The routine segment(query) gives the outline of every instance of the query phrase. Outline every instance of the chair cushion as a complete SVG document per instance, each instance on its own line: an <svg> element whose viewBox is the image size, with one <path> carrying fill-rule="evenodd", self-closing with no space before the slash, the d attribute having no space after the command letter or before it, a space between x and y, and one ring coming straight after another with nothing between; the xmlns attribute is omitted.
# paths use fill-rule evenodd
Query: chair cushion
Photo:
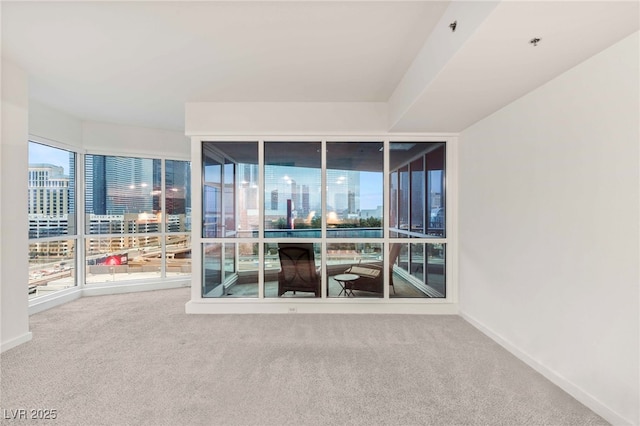
<svg viewBox="0 0 640 426"><path fill-rule="evenodd" d="M362 276L362 277L373 278L377 278L379 275L381 271L379 269L369 268L362 266L352 266L349 271L351 273Z"/></svg>

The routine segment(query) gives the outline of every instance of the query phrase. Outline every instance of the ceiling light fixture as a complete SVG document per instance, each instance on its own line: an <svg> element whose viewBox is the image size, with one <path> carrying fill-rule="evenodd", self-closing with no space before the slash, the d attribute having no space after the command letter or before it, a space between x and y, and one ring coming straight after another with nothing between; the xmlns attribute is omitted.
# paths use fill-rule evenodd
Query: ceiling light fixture
<svg viewBox="0 0 640 426"><path fill-rule="evenodd" d="M448 25L450 26L448 27L450 27L452 32L455 32L457 25L457 20Z"/></svg>
<svg viewBox="0 0 640 426"><path fill-rule="evenodd" d="M542 40L539 38L534 38L529 41L530 45L531 43L534 47Z"/></svg>

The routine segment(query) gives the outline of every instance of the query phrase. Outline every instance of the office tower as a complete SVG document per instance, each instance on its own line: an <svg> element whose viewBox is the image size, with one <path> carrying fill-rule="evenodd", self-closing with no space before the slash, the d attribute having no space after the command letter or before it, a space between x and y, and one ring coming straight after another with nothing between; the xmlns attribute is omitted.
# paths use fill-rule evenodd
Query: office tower
<svg viewBox="0 0 640 426"><path fill-rule="evenodd" d="M302 185L302 215L307 216L311 210L310 209L310 201L309 186L307 185Z"/></svg>
<svg viewBox="0 0 640 426"><path fill-rule="evenodd" d="M86 212L99 215L112 214L139 213L149 213L154 211L154 202L153 191L160 187L160 181L157 181L160 171L160 160L155 160L138 158L92 155L86 155L85 181L92 183L87 186L86 205Z"/></svg>

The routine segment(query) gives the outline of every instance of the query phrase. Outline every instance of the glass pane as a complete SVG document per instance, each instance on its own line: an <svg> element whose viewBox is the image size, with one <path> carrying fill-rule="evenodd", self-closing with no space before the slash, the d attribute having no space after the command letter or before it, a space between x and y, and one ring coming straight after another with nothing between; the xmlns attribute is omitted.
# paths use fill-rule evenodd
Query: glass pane
<svg viewBox="0 0 640 426"><path fill-rule="evenodd" d="M236 207L235 184L235 164L226 159L224 167L224 199L225 233L225 237L230 237L235 235L236 227Z"/></svg>
<svg viewBox="0 0 640 426"><path fill-rule="evenodd" d="M321 255L319 243L284 243L265 243L265 260L264 273L265 277L264 290L265 297L303 297L308 298L321 297Z"/></svg>
<svg viewBox="0 0 640 426"><path fill-rule="evenodd" d="M259 287L258 280L259 260L258 251L259 247L258 243L238 243L238 264L231 266L227 260L226 273L232 273L237 269L236 278L227 281L224 296L237 298L242 297L247 297L254 298L258 297ZM226 244L227 247L226 252L235 256L236 244Z"/></svg>
<svg viewBox="0 0 640 426"><path fill-rule="evenodd" d="M236 244L225 244L225 252L224 265L225 275L228 276L236 272L236 255L235 250Z"/></svg>
<svg viewBox="0 0 640 426"><path fill-rule="evenodd" d="M390 228L390 238L412 238L445 237L445 142L391 142L390 147L390 195L392 202ZM395 204L397 199L397 217Z"/></svg>
<svg viewBox="0 0 640 426"><path fill-rule="evenodd" d="M223 236L222 205L222 170L223 159L218 153L206 148L210 145L204 142L203 147L203 171L204 175L203 188L203 200L202 204L203 210L203 237L215 238Z"/></svg>
<svg viewBox="0 0 640 426"><path fill-rule="evenodd" d="M161 268L162 256L160 235L141 235L136 236L96 237L86 239L86 284L142 279L157 278L161 276Z"/></svg>
<svg viewBox="0 0 640 426"><path fill-rule="evenodd" d="M76 186L75 175L75 153L29 141L28 199L29 239L76 234L75 190Z"/></svg>
<svg viewBox="0 0 640 426"><path fill-rule="evenodd" d="M105 234L154 233L160 231L161 161L157 159L149 159L130 157L122 157L95 155L85 155L85 168L86 192L85 196L86 230L87 234Z"/></svg>
<svg viewBox="0 0 640 426"><path fill-rule="evenodd" d="M446 297L445 266L445 245L428 243L391 243L391 259L393 266L391 277L393 283L390 297L395 298L442 298ZM394 260L395 253L397 253L397 260Z"/></svg>
<svg viewBox="0 0 640 426"><path fill-rule="evenodd" d="M256 237L259 226L258 162L258 142L203 142L203 151L204 185L203 202L203 237Z"/></svg>
<svg viewBox="0 0 640 426"><path fill-rule="evenodd" d="M203 248L203 297L208 298L235 297L258 297L258 243L204 243ZM238 257L239 261L236 265L236 250L238 250Z"/></svg>
<svg viewBox="0 0 640 426"><path fill-rule="evenodd" d="M166 232L187 232L191 231L191 172L190 161L165 160L165 183L166 193L165 197L166 215Z"/></svg>
<svg viewBox="0 0 640 426"><path fill-rule="evenodd" d="M408 166L406 165L398 170L399 179L398 210L399 222L398 226L400 230L407 231L409 230L409 179Z"/></svg>
<svg viewBox="0 0 640 426"><path fill-rule="evenodd" d="M328 285L327 292L328 297L383 297L384 285L383 256L382 243L328 243L327 248L327 269Z"/></svg>
<svg viewBox="0 0 640 426"><path fill-rule="evenodd" d="M344 238L382 237L383 203L383 155L381 142L328 142L327 147L327 173L326 177L327 187L327 237Z"/></svg>
<svg viewBox="0 0 640 426"><path fill-rule="evenodd" d="M398 182L398 171L394 171L390 173L390 213L389 226L393 229L398 228L398 195L399 191Z"/></svg>
<svg viewBox="0 0 640 426"><path fill-rule="evenodd" d="M264 178L265 192L264 210L265 214L265 237L320 237L322 216L321 195L321 142L266 142L264 146L265 160Z"/></svg>
<svg viewBox="0 0 640 426"><path fill-rule="evenodd" d="M175 234L165 237L166 247L166 276L178 276L191 275L191 236L188 234L182 235Z"/></svg>
<svg viewBox="0 0 640 426"><path fill-rule="evenodd" d="M427 244L428 257L427 276L425 283L431 291L429 296L442 298L446 297L446 262L445 258L446 252L446 244Z"/></svg>
<svg viewBox="0 0 640 426"><path fill-rule="evenodd" d="M202 298L213 297L220 297L224 295L223 276L222 266L223 260L223 243L205 243L202 248L203 252L203 262L202 293Z"/></svg>
<svg viewBox="0 0 640 426"><path fill-rule="evenodd" d="M43 242L31 242L29 245L29 276L28 285L30 298L47 294L51 292L70 287L75 286L76 280L75 240L59 240Z"/></svg>
<svg viewBox="0 0 640 426"><path fill-rule="evenodd" d="M423 159L422 157L410 163L410 176L411 198L410 214L411 232L420 233L424 233L424 221L425 199L424 193L425 181L425 175L424 170Z"/></svg>
<svg viewBox="0 0 640 426"><path fill-rule="evenodd" d="M444 237L446 231L445 216L445 145L443 143L435 149L431 151L426 155L427 172L427 185L429 194L428 201L428 210L430 213L429 227L428 234L432 236Z"/></svg>

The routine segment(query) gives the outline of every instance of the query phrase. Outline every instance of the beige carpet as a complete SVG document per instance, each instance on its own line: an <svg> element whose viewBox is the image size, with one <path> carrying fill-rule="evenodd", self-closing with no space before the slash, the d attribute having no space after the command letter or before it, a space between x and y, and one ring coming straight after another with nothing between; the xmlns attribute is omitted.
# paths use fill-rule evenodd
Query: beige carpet
<svg viewBox="0 0 640 426"><path fill-rule="evenodd" d="M83 298L31 317L32 341L1 354L1 413L21 409L57 409L56 421L16 421L3 418L1 424L122 425L548 425L600 425L606 422L456 316L363 315L184 315L184 305L189 297L189 288Z"/></svg>

